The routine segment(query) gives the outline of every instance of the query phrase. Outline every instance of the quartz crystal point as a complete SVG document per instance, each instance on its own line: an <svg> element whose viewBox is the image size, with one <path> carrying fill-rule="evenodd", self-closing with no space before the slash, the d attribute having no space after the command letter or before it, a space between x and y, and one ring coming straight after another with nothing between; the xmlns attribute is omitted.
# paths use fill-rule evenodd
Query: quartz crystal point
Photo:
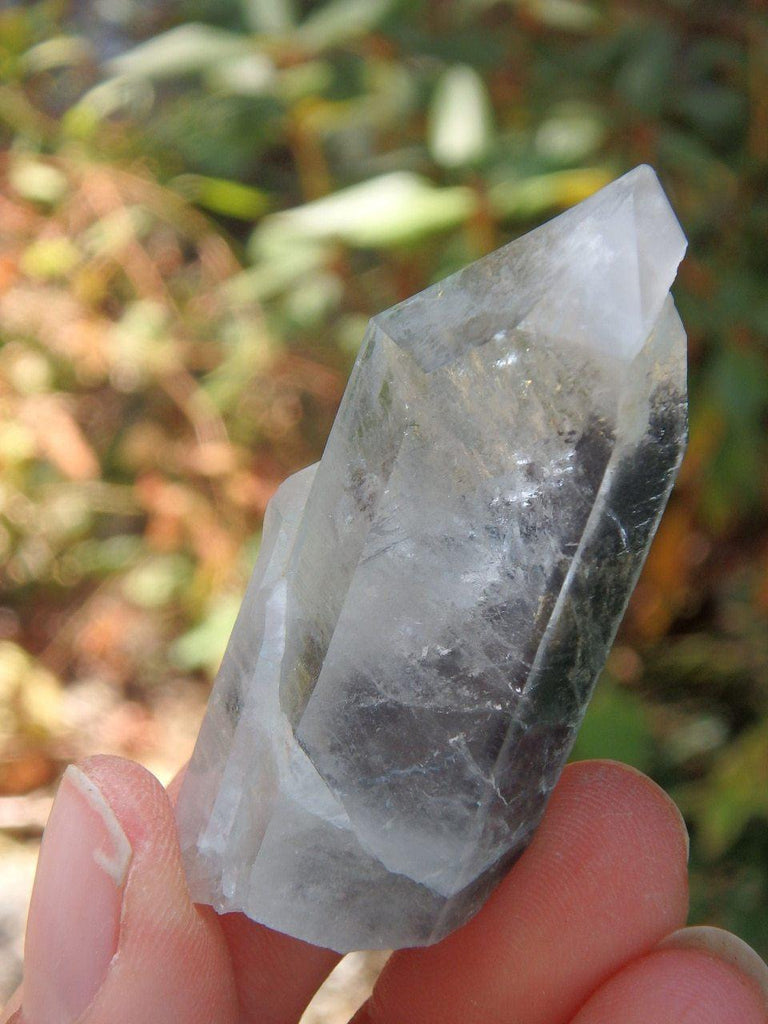
<svg viewBox="0 0 768 1024"><path fill-rule="evenodd" d="M685 333L668 291L687 243L652 169L641 166L547 224L372 319L321 462L286 480L268 508L261 552L220 671L177 807L182 845L192 896L223 911L240 910L267 926L339 951L429 944L468 919L530 839L565 760L672 486L686 437Z"/></svg>

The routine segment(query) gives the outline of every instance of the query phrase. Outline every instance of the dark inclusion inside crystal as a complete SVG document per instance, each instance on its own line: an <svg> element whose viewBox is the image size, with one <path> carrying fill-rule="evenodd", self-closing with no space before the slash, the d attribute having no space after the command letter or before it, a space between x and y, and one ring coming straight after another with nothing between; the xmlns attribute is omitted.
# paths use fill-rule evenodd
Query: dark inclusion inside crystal
<svg viewBox="0 0 768 1024"><path fill-rule="evenodd" d="M298 474L279 491L257 571L234 631L178 807L182 845L193 895L223 910L240 909L273 928L341 950L433 943L466 919L529 840L563 764L669 492L685 442L685 337L667 292L685 243L652 171L640 168L568 214L373 320L318 472Z"/></svg>

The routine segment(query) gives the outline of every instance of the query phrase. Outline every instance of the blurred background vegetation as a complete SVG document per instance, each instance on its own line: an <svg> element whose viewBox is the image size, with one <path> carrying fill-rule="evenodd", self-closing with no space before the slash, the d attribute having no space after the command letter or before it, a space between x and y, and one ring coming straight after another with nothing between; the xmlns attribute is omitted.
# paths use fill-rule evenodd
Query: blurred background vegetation
<svg viewBox="0 0 768 1024"><path fill-rule="evenodd" d="M690 338L691 443L680 479L579 741L576 755L618 757L650 772L681 804L692 834L693 920L732 928L768 955L768 21L763 4L694 0L192 0L48 0L0 4L0 849L5 865L0 933L7 946L0 984L10 986L33 853L56 780L67 760L98 749L136 756L167 781L188 751L254 557L264 506L282 477L319 457L367 318L569 206L642 160L657 168L691 241L675 292Z"/></svg>

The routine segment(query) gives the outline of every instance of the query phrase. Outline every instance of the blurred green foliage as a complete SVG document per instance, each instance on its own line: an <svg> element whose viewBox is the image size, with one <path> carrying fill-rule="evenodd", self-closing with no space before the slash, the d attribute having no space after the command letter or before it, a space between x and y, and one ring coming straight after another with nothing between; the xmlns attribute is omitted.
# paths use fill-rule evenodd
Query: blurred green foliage
<svg viewBox="0 0 768 1024"><path fill-rule="evenodd" d="M723 923L768 954L768 47L768 21L759 6L675 0L600 3L587 0L324 0L189 0L172 4L41 2L0 6L0 582L0 690L5 698L0 790L14 791L6 768L55 736L50 691L94 675L138 698L174 674L214 672L252 560L261 513L277 482L320 452L367 318L582 198L639 161L656 166L691 240L675 294L691 339L691 444L681 478L578 743L577 755L620 757L653 774L680 802L692 831L693 920Z"/></svg>

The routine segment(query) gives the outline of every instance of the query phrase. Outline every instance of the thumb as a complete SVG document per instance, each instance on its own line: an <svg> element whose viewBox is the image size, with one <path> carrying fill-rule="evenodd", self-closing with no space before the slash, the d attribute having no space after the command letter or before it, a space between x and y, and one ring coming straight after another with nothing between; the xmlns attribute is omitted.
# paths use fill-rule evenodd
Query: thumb
<svg viewBox="0 0 768 1024"><path fill-rule="evenodd" d="M195 907L190 901L183 874L171 808L167 795L155 778L136 764L116 758L98 757L69 768L63 777L43 839L27 925L21 1020L25 1024L132 1024L143 1019L158 1024L230 1024L238 1018L228 951L215 915Z"/></svg>

